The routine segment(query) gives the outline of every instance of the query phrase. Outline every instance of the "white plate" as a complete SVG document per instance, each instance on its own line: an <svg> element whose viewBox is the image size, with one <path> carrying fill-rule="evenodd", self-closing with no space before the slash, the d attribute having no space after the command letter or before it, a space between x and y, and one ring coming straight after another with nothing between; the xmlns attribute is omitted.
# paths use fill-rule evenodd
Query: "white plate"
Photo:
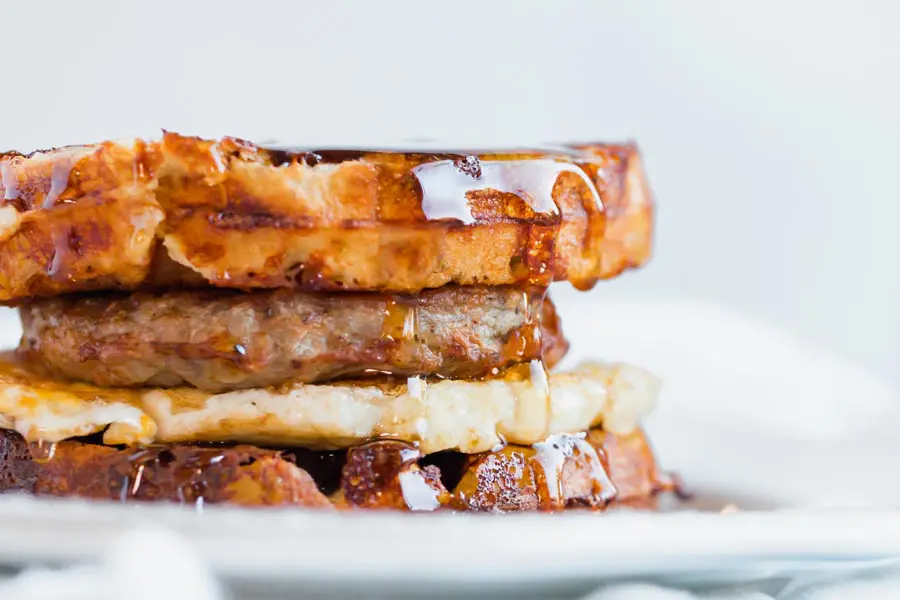
<svg viewBox="0 0 900 600"><path fill-rule="evenodd" d="M823 569L882 565L900 556L900 514L890 511L836 513L832 510L721 514L699 513L576 515L515 515L500 517L484 515L406 515L396 514L320 515L284 510L268 512L208 508L202 515L162 506L147 506L134 511L122 506L6 500L0 506L5 516L0 523L0 555L6 564L36 561L65 564L102 558L123 533L134 527L165 527L178 532L208 565L239 588L274 594L276 590L327 590L338 596L365 588L394 597L402 594L421 595L426 590L446 596L495 593L504 597L578 595L604 582L636 578L667 583L713 583L751 581L819 572ZM173 547L134 543L130 548L148 570L166 560L152 552L171 552Z"/></svg>
<svg viewBox="0 0 900 600"><path fill-rule="evenodd" d="M177 533L203 562L232 583L238 594L275 597L288 593L331 593L339 598L365 588L384 597L431 596L578 597L599 583L632 578L657 581L704 582L765 580L835 569L889 564L900 555L900 511L893 510L900 495L900 477L894 476L900 446L892 430L898 421L895 389L863 372L807 349L781 334L707 306L681 302L642 302L563 293L557 302L574 349L572 362L591 354L630 360L656 371L666 382L659 409L647 427L664 466L679 472L697 495L696 512L523 515L322 514L293 510L268 511L207 507L200 514L189 508L43 501L17 497L0 498L0 562L7 565L98 560L128 530L158 526ZM163 561L169 550L151 543L131 544L148 566ZM726 505L737 505L739 512L720 514Z"/></svg>

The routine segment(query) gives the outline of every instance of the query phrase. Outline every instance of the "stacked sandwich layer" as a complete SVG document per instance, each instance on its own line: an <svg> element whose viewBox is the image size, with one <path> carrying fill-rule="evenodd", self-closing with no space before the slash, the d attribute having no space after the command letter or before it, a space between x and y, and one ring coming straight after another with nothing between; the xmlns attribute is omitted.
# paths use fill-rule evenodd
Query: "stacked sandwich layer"
<svg viewBox="0 0 900 600"><path fill-rule="evenodd" d="M159 141L114 142L0 158L0 301L19 307L24 329L20 347L0 357L0 490L108 499L429 510L556 510L572 507L653 506L658 493L670 487L638 425L654 406L659 382L639 367L615 363L584 364L569 372L549 372L569 348L546 288L564 279L583 290L649 259L652 208L637 150L631 146L597 145L491 152L304 151L258 147L233 138L211 141L165 133Z"/></svg>

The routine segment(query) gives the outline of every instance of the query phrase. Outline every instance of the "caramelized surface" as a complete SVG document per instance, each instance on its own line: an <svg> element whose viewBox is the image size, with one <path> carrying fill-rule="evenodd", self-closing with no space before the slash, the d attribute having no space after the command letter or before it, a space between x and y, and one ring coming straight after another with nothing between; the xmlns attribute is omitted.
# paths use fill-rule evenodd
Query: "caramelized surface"
<svg viewBox="0 0 900 600"><path fill-rule="evenodd" d="M195 504L224 502L250 506L273 505L296 505L317 508L331 508L331 503L319 491L308 473L282 458L278 452L247 446L235 446L226 451L222 449L182 446L119 449L101 445L70 441L31 450L19 435L4 429L0 434L0 491L23 490L37 495L62 496L129 501L170 501Z"/></svg>
<svg viewBox="0 0 900 600"><path fill-rule="evenodd" d="M459 460L447 455L434 460L424 459L415 445L396 441L374 441L341 453L314 453L304 450L279 452L248 446L153 446L146 448L115 448L77 441L31 447L16 433L0 429L0 492L18 490L41 495L134 501L169 501L190 504L230 503L249 506L288 505L318 508L375 509L430 511L441 509L506 512L528 510L553 511L578 507L601 510L610 506L652 503L658 492L672 489L667 477L659 471L652 452L642 432L618 437L595 430L584 434L552 436L536 448L512 446Z"/></svg>
<svg viewBox="0 0 900 600"><path fill-rule="evenodd" d="M316 383L342 377L363 377L386 373L401 377L424 375L457 379L482 377L515 364L543 358L551 368L567 349L552 302L543 300L543 290L449 286L417 295L359 294L326 294L284 290L245 293L216 290L57 298L31 302L20 308L24 334L19 351L29 360L39 361L57 375L109 387L149 385L166 387L188 385L211 391L256 388L293 382Z"/></svg>
<svg viewBox="0 0 900 600"><path fill-rule="evenodd" d="M295 287L312 290L364 290L409 292L450 283L500 285L568 280L584 288L648 260L651 246L651 200L637 150L632 146L598 144L549 150L482 153L300 152L264 149L229 137L215 142L166 133L160 143L109 143L27 156L9 154L0 158L0 301L15 302L33 296L49 296L76 291L206 283L226 287Z"/></svg>

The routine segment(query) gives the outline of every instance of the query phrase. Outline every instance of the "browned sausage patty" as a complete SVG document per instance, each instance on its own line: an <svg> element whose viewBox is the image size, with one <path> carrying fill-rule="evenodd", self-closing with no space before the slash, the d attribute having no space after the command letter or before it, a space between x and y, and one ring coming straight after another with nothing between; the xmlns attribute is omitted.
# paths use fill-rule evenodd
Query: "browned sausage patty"
<svg viewBox="0 0 900 600"><path fill-rule="evenodd" d="M282 290L243 293L224 290L181 291L158 294L141 293L95 297L65 297L31 302L21 308L24 333L19 351L49 368L54 374L107 386L173 386L186 384L213 391L271 386L290 381L313 383L341 377L387 372L403 376L432 375L449 378L473 378L514 363L543 357L552 365L568 350L553 305L538 294L510 287L448 287L412 295L368 294L321 294Z"/></svg>

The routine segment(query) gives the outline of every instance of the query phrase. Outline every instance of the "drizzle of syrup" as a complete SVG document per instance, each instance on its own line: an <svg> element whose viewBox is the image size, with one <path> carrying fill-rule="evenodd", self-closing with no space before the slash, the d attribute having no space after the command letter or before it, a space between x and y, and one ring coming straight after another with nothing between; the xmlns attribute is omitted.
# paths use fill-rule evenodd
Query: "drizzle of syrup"
<svg viewBox="0 0 900 600"><path fill-rule="evenodd" d="M549 399L550 395L549 375L543 360L537 359L532 359L529 364L530 383L544 398Z"/></svg>
<svg viewBox="0 0 900 600"><path fill-rule="evenodd" d="M420 363L424 355L427 351L420 335L420 310L421 298L419 292L403 297L391 297L387 299L384 309L381 331L381 339L390 347L394 347L388 352L396 352L403 356L402 362ZM411 385L420 385L423 393L425 381L417 378L410 378ZM387 369L381 372L391 376L400 374Z"/></svg>
<svg viewBox="0 0 900 600"><path fill-rule="evenodd" d="M145 464L140 464L137 469L134 479L133 485L131 487L131 495L133 496L137 495L139 489L141 484L145 467Z"/></svg>
<svg viewBox="0 0 900 600"><path fill-rule="evenodd" d="M559 209L553 198L552 191L559 176L565 172L576 173L591 185L583 171L571 164L545 159L541 160L481 161L475 156L468 156L461 160L440 160L419 165L412 169L413 174L420 184L422 192L422 210L428 220L452 219L468 225L474 223L476 218L470 205L472 192L492 190L517 195L535 213L554 218L559 218Z"/></svg>
<svg viewBox="0 0 900 600"><path fill-rule="evenodd" d="M542 334L542 327L543 303L545 295L545 288L534 289L530 288L521 290L519 302L515 309L518 314L523 314L523 325L513 331L505 341L502 351L504 362L509 363L515 360L523 360L528 356L541 356L543 343Z"/></svg>
<svg viewBox="0 0 900 600"><path fill-rule="evenodd" d="M409 509L413 511L433 511L441 507L440 490L433 487L426 481L423 471L417 467L418 462L422 455L418 448L410 446L400 450L400 455L402 467L397 477L403 499Z"/></svg>
<svg viewBox="0 0 900 600"><path fill-rule="evenodd" d="M425 392L427 385L426 380L420 376L414 376L407 378L407 395L420 401L424 401Z"/></svg>
<svg viewBox="0 0 900 600"><path fill-rule="evenodd" d="M4 188L4 192L3 201L17 200L19 196L18 181L14 164L11 162L4 161L0 163L0 179Z"/></svg>
<svg viewBox="0 0 900 600"><path fill-rule="evenodd" d="M571 435L570 439L575 449L585 457L589 464L591 470L592 494L604 502L608 502L615 498L617 494L617 490L609 475L607 470L597 451L593 445L586 441L584 432L580 434Z"/></svg>
<svg viewBox="0 0 900 600"><path fill-rule="evenodd" d="M431 511L439 509L447 492L438 479L437 474L431 466L420 467L419 461L422 457L419 448L412 444L395 440L377 440L355 447L348 451L347 460L342 470L341 487L342 497L353 507L405 509L416 511Z"/></svg>
<svg viewBox="0 0 900 600"><path fill-rule="evenodd" d="M549 374L546 365L542 359L533 359L529 364L529 381L537 396L534 402L542 404L541 411L534 411L535 415L552 415L552 400L549 379ZM544 434L548 433L549 420L545 419L543 424L544 428Z"/></svg>
<svg viewBox="0 0 900 600"><path fill-rule="evenodd" d="M142 496L141 491L146 479L145 472L149 468L152 472L157 469L173 469L166 475L174 478L175 488L175 499L182 504L192 504L201 512L205 502L205 493L207 485L208 469L224 459L224 454L213 448L199 449L195 454L186 456L179 460L173 452L162 445L137 449L127 457L125 465L127 471L123 477L119 500L124 503L134 499L153 499L153 490ZM156 473L155 477L159 478L161 473Z"/></svg>
<svg viewBox="0 0 900 600"><path fill-rule="evenodd" d="M72 166L71 162L64 160L57 160L53 165L51 175L51 183L50 188L45 197L41 207L43 209L50 209L55 205L63 192L67 189Z"/></svg>
<svg viewBox="0 0 900 600"><path fill-rule="evenodd" d="M47 267L47 274L52 278L57 278L63 270L66 263L66 258L69 253L70 244L69 243L68 232L64 229L58 228L54 228L51 234L54 247L54 253Z"/></svg>
<svg viewBox="0 0 900 600"><path fill-rule="evenodd" d="M411 301L393 299L387 300L382 325L382 337L390 341L400 341L405 340L418 341L419 317L419 297L417 294L410 297Z"/></svg>
<svg viewBox="0 0 900 600"><path fill-rule="evenodd" d="M520 508L558 510L574 504L603 509L617 497L617 490L608 473L606 451L588 440L584 432L576 434L556 434L531 447L511 445L477 456L448 452L423 457L416 445L394 440L374 441L349 450L347 465L356 465L349 472L336 453L328 453L321 471L309 471L319 483L324 476L346 486L355 506L433 511L445 506L460 506L470 509L516 510ZM113 496L124 502L159 499L176 500L202 512L207 502L206 485L216 477L209 469L227 457L217 448L198 448L186 456L177 450L159 446L140 449L116 458ZM35 463L42 464L54 459L56 444L32 441L28 446ZM679 479L653 474L655 481L654 493L684 489ZM168 486L168 481L174 482L173 497L159 495L159 485ZM60 477L80 478L77 469L74 473L63 471ZM240 502L242 491L235 487L236 496L225 498ZM66 452L60 452L57 459L67 465ZM308 471L309 460L298 464ZM64 493L72 487L65 486L59 489ZM313 460L323 453L311 453ZM252 502L256 496L252 493L247 498ZM477 464L477 472L469 469Z"/></svg>
<svg viewBox="0 0 900 600"><path fill-rule="evenodd" d="M44 440L36 440L38 441L28 442L28 448L34 462L41 464L49 463L55 456L57 445L55 442L48 442Z"/></svg>
<svg viewBox="0 0 900 600"><path fill-rule="evenodd" d="M401 471L398 476L401 490L404 500L411 511L433 511L441 507L439 490L432 487L426 482L420 471Z"/></svg>
<svg viewBox="0 0 900 600"><path fill-rule="evenodd" d="M224 173L226 169L225 164L218 143L213 143L209 148L209 153L215 168L216 172L220 173Z"/></svg>
<svg viewBox="0 0 900 600"><path fill-rule="evenodd" d="M566 500L562 474L566 462L576 457L576 453L587 462L590 470L591 496L600 502L605 503L615 498L617 491L602 460L593 446L586 441L584 432L579 434L556 434L533 446L535 451L534 458L542 471L544 485L538 488L546 494L546 501L552 507L560 507Z"/></svg>
<svg viewBox="0 0 900 600"><path fill-rule="evenodd" d="M454 221L464 226L476 223L479 216L476 211L480 195L487 192L512 195L522 201L527 208L524 212L507 203L504 210L508 219L515 220L526 216L531 221L536 217L543 218L536 223L529 225L521 256L514 257L510 264L513 276L533 283L546 285L553 277L553 261L556 241L562 221L561 209L553 194L558 180L564 174L570 174L581 180L589 191L594 206L587 211L589 215L603 215L603 204L596 187L580 164L561 157L547 158L492 160L470 155L453 159L424 161L411 169L421 191L421 210L428 221Z"/></svg>

